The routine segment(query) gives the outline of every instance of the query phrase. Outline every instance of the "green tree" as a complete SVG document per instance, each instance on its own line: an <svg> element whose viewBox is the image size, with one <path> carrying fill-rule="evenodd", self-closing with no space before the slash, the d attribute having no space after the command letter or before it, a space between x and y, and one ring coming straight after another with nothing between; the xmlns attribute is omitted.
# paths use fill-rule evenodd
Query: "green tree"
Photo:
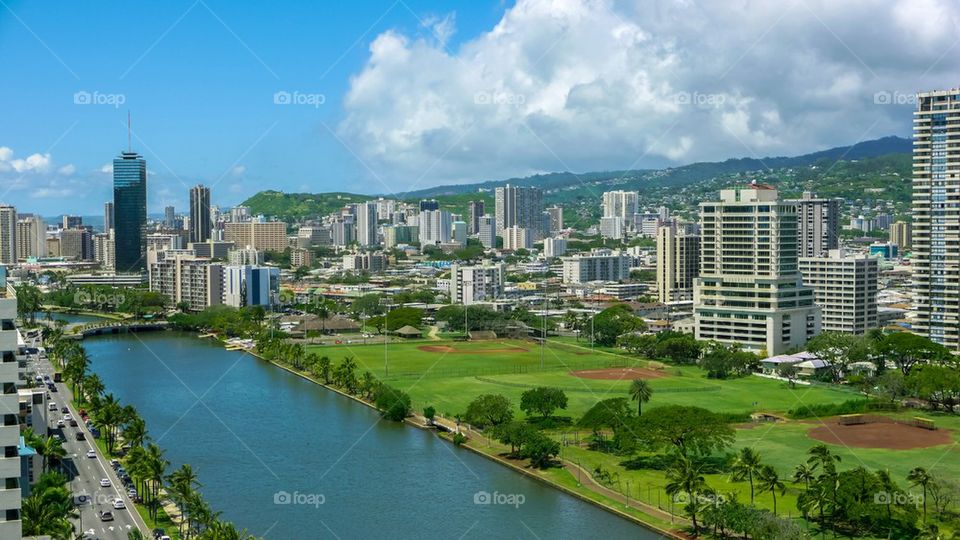
<svg viewBox="0 0 960 540"><path fill-rule="evenodd" d="M483 428L489 426L495 427L499 425L510 421L513 417L513 413L511 405L509 401L505 396L497 394L484 394L473 400L468 406L464 416L467 422L482 429Z"/></svg>
<svg viewBox="0 0 960 540"><path fill-rule="evenodd" d="M914 366L921 363L941 362L952 356L947 348L924 337L917 334L905 332L897 332L885 336L876 346L878 355L893 362L905 376L909 375Z"/></svg>
<svg viewBox="0 0 960 540"><path fill-rule="evenodd" d="M737 482L748 481L750 486L750 500L751 506L754 505L754 479L760 473L763 468L759 453L750 447L744 447L739 452L731 465L731 480Z"/></svg>
<svg viewBox="0 0 960 540"><path fill-rule="evenodd" d="M907 476L907 480L913 486L918 486L922 487L923 495L922 501L923 505L923 520L926 524L927 510L927 506L926 501L928 488L933 481L933 477L929 474L927 470L921 467L916 467L911 470Z"/></svg>
<svg viewBox="0 0 960 540"><path fill-rule="evenodd" d="M376 407L380 410L384 418L395 421L402 421L408 416L412 409L410 396L405 392L401 390L385 384L379 384L377 394L375 400Z"/></svg>
<svg viewBox="0 0 960 540"><path fill-rule="evenodd" d="M568 400L564 392L560 388L544 387L538 387L523 392L521 396L520 409L529 415L535 413L540 414L542 418L548 418L556 409L566 409Z"/></svg>
<svg viewBox="0 0 960 540"><path fill-rule="evenodd" d="M683 455L693 454L704 455L721 450L733 443L735 439L735 432L723 416L699 407L675 405L667 405L656 408L656 414L649 414L631 419L629 431L643 444L652 448L660 448L670 445Z"/></svg>
<svg viewBox="0 0 960 540"><path fill-rule="evenodd" d="M694 536L698 535L699 529L697 519L700 496L707 488L706 480L702 472L702 466L696 463L682 453L677 453L666 473L667 482L665 488L666 493L677 501L678 495L685 494L686 502L684 509L690 517L692 522Z"/></svg>
<svg viewBox="0 0 960 540"><path fill-rule="evenodd" d="M547 468L552 465L554 457L560 454L560 446L558 442L538 432L534 432L526 441L526 445L520 450L520 455L524 458L529 459L532 467L543 469Z"/></svg>
<svg viewBox="0 0 960 540"><path fill-rule="evenodd" d="M612 346L616 344L618 338L622 335L645 330L646 326L642 319L634 315L630 307L626 304L617 304L602 311L593 317L592 326L593 343L603 346Z"/></svg>
<svg viewBox="0 0 960 540"><path fill-rule="evenodd" d="M638 416L642 415L642 403L649 402L653 394L653 390L649 382L643 379L634 379L631 383L629 389L631 400L636 401L638 405Z"/></svg>
<svg viewBox="0 0 960 540"><path fill-rule="evenodd" d="M773 499L773 513L777 515L777 492L779 491L781 495L785 494L786 488L784 482L780 479L778 474L772 466L768 465L764 465L759 469L758 480L758 488L761 493L766 492L771 492Z"/></svg>

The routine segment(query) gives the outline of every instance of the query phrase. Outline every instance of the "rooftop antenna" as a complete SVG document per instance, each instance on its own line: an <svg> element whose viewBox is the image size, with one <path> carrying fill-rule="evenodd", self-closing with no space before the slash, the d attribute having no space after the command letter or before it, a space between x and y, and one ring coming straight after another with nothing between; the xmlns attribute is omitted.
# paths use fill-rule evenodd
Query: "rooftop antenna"
<svg viewBox="0 0 960 540"><path fill-rule="evenodd" d="M128 153L132 152L132 139L131 114L129 110L128 109Z"/></svg>

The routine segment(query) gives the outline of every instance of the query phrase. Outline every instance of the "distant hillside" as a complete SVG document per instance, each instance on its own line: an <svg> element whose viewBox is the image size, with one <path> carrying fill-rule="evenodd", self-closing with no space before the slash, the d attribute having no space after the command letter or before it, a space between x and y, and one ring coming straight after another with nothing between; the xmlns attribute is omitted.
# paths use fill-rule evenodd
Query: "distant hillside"
<svg viewBox="0 0 960 540"><path fill-rule="evenodd" d="M702 162L669 169L590 172L582 173L561 172L470 184L440 186L408 193L403 200L414 201L426 198L437 198L442 206L456 213L466 214L469 200L483 200L492 206L492 189L507 184L540 187L547 192L546 201L552 204L578 204L594 208L599 192L615 189L637 190L652 196L668 195L672 188L692 188L696 191L715 189L715 182L726 183L746 173L764 173L773 181L783 182L781 189L786 193L798 189L810 189L824 196L837 196L854 199L865 190L886 191L887 197L893 200L909 201L910 154L913 146L909 139L891 136L883 138L794 157L745 158L731 159L721 162ZM243 203L255 213L278 217L287 221L330 214L347 204L373 199L374 196L340 193L309 194L303 193L288 194L276 191L263 191ZM905 181L889 184L892 178L899 178ZM585 209L585 216L594 212Z"/></svg>

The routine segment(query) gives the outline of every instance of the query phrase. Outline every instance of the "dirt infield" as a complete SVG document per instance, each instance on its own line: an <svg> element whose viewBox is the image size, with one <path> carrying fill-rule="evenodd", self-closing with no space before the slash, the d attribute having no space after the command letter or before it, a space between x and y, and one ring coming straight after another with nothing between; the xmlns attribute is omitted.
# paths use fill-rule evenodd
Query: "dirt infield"
<svg viewBox="0 0 960 540"><path fill-rule="evenodd" d="M623 380L646 379L655 379L664 377L669 375L661 371L652 370L647 368L610 368L606 369L586 370L574 371L569 374L580 378L600 380Z"/></svg>
<svg viewBox="0 0 960 540"><path fill-rule="evenodd" d="M520 347L512 347L496 348L472 350L463 350L447 345L423 345L416 348L422 352L439 353L472 354L496 354L519 353L528 352L528 350Z"/></svg>
<svg viewBox="0 0 960 540"><path fill-rule="evenodd" d="M924 448L951 443L953 441L948 430L941 429L932 430L896 423L885 422L847 425L841 425L835 418L824 422L818 427L811 429L807 434L813 439L832 444L838 444L855 448L870 448L900 450Z"/></svg>

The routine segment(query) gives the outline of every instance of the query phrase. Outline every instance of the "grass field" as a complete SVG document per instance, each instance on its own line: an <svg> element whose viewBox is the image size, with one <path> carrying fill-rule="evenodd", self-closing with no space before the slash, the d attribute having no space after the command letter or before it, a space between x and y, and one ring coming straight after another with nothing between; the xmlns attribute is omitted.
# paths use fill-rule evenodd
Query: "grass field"
<svg viewBox="0 0 960 540"><path fill-rule="evenodd" d="M595 350L569 342L548 342L542 353L538 344L520 339L476 342L439 341L389 344L385 351L383 345L341 345L312 347L309 351L328 356L335 365L346 356L353 356L362 371L368 370L381 379L409 392L417 408L432 404L441 413L451 415L462 412L475 397L487 393L502 393L518 406L522 392L536 386L562 387L569 399L568 410L558 413L577 418L601 399L626 396L630 381L586 379L570 375L571 371L616 366L646 366L649 362L601 349ZM854 392L823 386L789 388L786 383L755 377L724 381L710 380L696 367L667 367L664 372L669 376L650 380L655 395L646 407L651 408L667 404L696 405L723 412L751 412L759 410L782 413L801 404L840 402L857 397ZM446 352L425 352L422 347L429 347Z"/></svg>

